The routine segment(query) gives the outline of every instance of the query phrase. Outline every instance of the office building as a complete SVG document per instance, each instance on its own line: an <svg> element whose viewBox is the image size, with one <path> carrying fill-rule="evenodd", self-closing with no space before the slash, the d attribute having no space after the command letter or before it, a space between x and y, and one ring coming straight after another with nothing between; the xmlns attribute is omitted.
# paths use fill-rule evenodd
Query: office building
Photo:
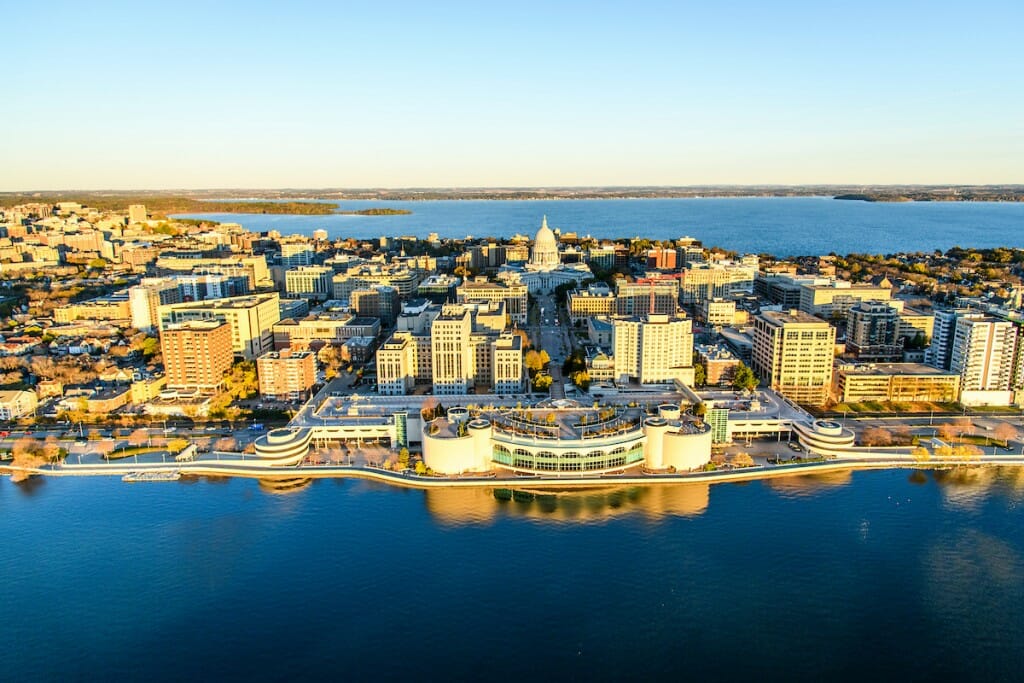
<svg viewBox="0 0 1024 683"><path fill-rule="evenodd" d="M567 297L567 306L570 319L573 325L578 325L595 316L609 316L616 313L616 296L604 282L596 282L591 284L585 289L581 290L577 289L569 293Z"/></svg>
<svg viewBox="0 0 1024 683"><path fill-rule="evenodd" d="M227 322L230 326L232 348L235 354L248 360L253 360L273 349L274 339L273 326L280 321L279 296L275 293L269 293L209 300L205 301L163 305L158 308L161 330L171 324L193 320L215 319Z"/></svg>
<svg viewBox="0 0 1024 683"><path fill-rule="evenodd" d="M333 293L332 283L333 271L329 268L321 266L299 266L285 271L285 293L288 298L299 298L317 301L323 301L331 297Z"/></svg>
<svg viewBox="0 0 1024 683"><path fill-rule="evenodd" d="M835 350L835 329L826 321L801 311L792 309L788 311L764 311L755 317L752 356L753 370L771 388L795 402L813 405L823 405L828 401L833 375L833 361Z"/></svg>
<svg viewBox="0 0 1024 683"><path fill-rule="evenodd" d="M678 281L670 278L648 278L630 282L621 279L617 281L615 300L615 313L620 316L659 315L673 315L678 311L679 291Z"/></svg>
<svg viewBox="0 0 1024 683"><path fill-rule="evenodd" d="M489 282L483 277L478 277L473 280L465 282L456 289L458 303L463 303L471 301L504 302L505 310L511 322L520 325L525 325L527 321L528 286L521 281L509 280L502 282Z"/></svg>
<svg viewBox="0 0 1024 683"><path fill-rule="evenodd" d="M297 241L284 242L280 244L281 252L281 265L287 269L313 265L315 253L314 246L307 241Z"/></svg>

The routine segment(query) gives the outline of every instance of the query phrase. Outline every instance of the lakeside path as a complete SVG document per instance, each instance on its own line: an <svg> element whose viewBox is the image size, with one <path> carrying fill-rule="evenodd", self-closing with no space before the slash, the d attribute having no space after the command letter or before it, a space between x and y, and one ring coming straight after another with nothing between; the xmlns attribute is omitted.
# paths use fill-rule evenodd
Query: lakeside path
<svg viewBox="0 0 1024 683"><path fill-rule="evenodd" d="M399 473L371 467L341 466L258 467L230 463L198 462L174 464L140 464L62 465L37 468L22 468L7 464L0 465L0 472L17 472L47 476L120 476L142 472L177 472L182 475L205 476L232 476L263 479L334 478L355 478L375 480L403 487L421 488L468 487L512 488L582 488L621 485L636 486L695 483L720 483L848 470L887 469L945 469L955 467L986 467L997 466L1024 467L1024 456L979 456L973 459L951 458L917 461L907 457L837 459L821 462L757 466L732 470L678 474L611 475L586 477L525 477L499 478L492 476L441 477Z"/></svg>

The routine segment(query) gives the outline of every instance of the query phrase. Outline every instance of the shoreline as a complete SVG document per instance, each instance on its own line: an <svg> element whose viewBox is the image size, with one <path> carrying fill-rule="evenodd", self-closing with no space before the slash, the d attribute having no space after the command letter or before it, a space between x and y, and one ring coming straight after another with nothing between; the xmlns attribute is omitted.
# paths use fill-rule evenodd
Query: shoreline
<svg viewBox="0 0 1024 683"><path fill-rule="evenodd" d="M445 477L405 474L371 467L353 466L257 467L224 463L213 463L77 465L37 468L25 468L0 463L0 474L27 473L33 476L122 476L143 472L176 472L183 476L236 477L269 480L294 479L360 479L377 481L404 488L514 488L569 489L604 488L612 486L683 485L690 483L726 483L732 481L748 481L789 476L813 475L825 472L888 469L948 469L958 467L1024 467L1024 456L982 456L974 461L953 458L920 462L907 458L849 459L787 465L764 465L732 470L675 474L610 475L587 477L525 477L467 476Z"/></svg>

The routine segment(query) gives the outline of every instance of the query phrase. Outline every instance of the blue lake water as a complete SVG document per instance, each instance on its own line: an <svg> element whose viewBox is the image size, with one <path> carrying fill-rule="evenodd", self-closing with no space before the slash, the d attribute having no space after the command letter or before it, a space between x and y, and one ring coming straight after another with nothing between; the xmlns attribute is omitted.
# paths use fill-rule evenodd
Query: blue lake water
<svg viewBox="0 0 1024 683"><path fill-rule="evenodd" d="M873 203L816 198L723 198L695 199L503 201L439 201L403 202L341 201L343 211L375 207L404 208L414 212L408 216L306 216L246 214L190 214L186 217L205 217L224 222L238 222L251 231L279 230L282 234L309 234L321 227L332 237L376 238L381 236L415 235L424 238L433 231L443 237L462 238L468 235L506 237L518 233L534 235L545 213L552 228L602 238L642 236L653 239L674 239L688 234L708 244L748 253L772 253L777 255L869 253L944 250L956 245L982 247L1009 246L1024 247L1024 203Z"/></svg>
<svg viewBox="0 0 1024 683"><path fill-rule="evenodd" d="M513 497L487 489L419 491L354 481L320 480L280 492L253 480L126 484L115 478L40 479L25 487L0 478L0 578L0 628L6 644L3 680L300 680L311 677L339 680L483 680L500 677L552 680L1019 680L1024 663L1024 471L982 469L957 472L878 471L733 484L614 489L599 492Z"/></svg>

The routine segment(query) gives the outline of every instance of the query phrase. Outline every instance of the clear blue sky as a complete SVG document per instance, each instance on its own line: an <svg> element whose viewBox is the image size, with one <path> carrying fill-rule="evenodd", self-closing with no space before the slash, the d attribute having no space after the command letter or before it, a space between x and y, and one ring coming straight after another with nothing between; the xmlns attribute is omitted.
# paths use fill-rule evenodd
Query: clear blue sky
<svg viewBox="0 0 1024 683"><path fill-rule="evenodd" d="M618 185L732 183L1024 183L1024 2L874 2L514 3L329 2L218 3L17 2L6 6L2 56L6 96L0 114L0 190L122 188Z"/></svg>

